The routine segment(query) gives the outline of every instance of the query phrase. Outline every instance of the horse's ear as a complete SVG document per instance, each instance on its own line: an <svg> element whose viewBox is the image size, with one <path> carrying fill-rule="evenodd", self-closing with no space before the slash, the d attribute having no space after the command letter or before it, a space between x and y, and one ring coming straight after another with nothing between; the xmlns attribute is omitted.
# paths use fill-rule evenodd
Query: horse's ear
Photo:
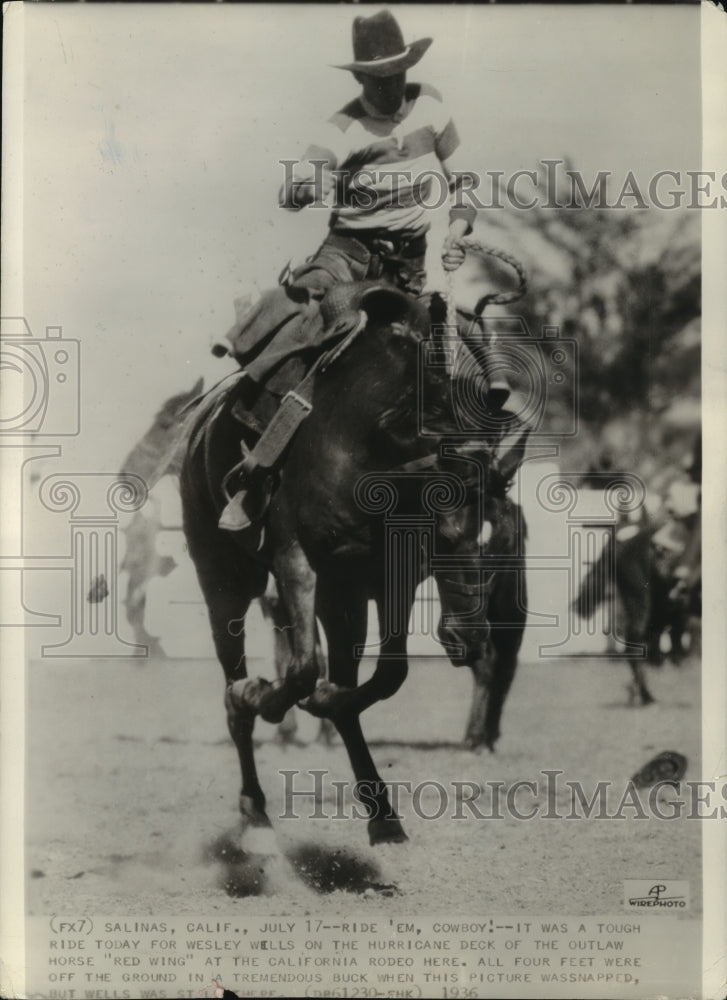
<svg viewBox="0 0 727 1000"><path fill-rule="evenodd" d="M498 473L507 484L512 480L524 458L528 439L532 428L524 427L519 434L514 432L506 436L498 445L495 457L495 465Z"/></svg>
<svg viewBox="0 0 727 1000"><path fill-rule="evenodd" d="M195 397L201 393L204 385L204 378L200 376L190 391L190 397Z"/></svg>
<svg viewBox="0 0 727 1000"><path fill-rule="evenodd" d="M430 323L434 332L435 336L441 339L444 333L447 317L447 304L443 296L438 292L434 292L431 296L429 304L429 313Z"/></svg>

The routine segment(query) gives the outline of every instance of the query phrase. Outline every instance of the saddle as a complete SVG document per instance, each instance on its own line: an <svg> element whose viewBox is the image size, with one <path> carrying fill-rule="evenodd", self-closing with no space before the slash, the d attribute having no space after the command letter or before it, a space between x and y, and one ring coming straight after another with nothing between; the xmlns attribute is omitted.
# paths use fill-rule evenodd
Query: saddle
<svg viewBox="0 0 727 1000"><path fill-rule="evenodd" d="M333 363L369 321L390 323L393 332L419 331L419 337L434 324L440 325L446 317L446 305L439 295L414 298L387 282L369 280L339 283L325 293L319 305L309 289L287 284L268 291L254 304L249 304L227 336L231 353L244 368L248 390L235 402L231 412L241 426L241 460L226 474L223 486L228 501L219 526L238 532L261 518L275 487L275 472L290 441L312 408L313 385L316 371Z"/></svg>
<svg viewBox="0 0 727 1000"><path fill-rule="evenodd" d="M306 355L316 348L322 329L319 305L310 295L308 290L290 285L280 285L262 293L254 302L251 296L235 300L236 321L221 340L212 345L215 356L230 354L255 382L281 394L285 391L283 384L294 380L306 367ZM281 377L280 368L285 372Z"/></svg>
<svg viewBox="0 0 727 1000"><path fill-rule="evenodd" d="M228 502L220 519L220 527L234 531L240 531L261 520L276 486L277 474L283 455L301 423L311 412L315 375L334 363L364 328L368 319L384 318L403 327L412 322L426 320L426 311L400 291L374 282L350 282L337 285L324 296L319 309L320 332L313 344L273 372L273 376L260 381L256 361L247 366L247 374L253 376L253 388L233 404L232 414L241 426L241 459L224 477L223 488ZM269 352L262 357L270 361ZM306 373L301 381L302 368ZM280 391L285 393L280 401Z"/></svg>
<svg viewBox="0 0 727 1000"><path fill-rule="evenodd" d="M335 285L319 301L309 289L292 284L280 285L265 292L253 303L250 298L235 300L237 320L221 340L213 345L213 353L219 356L230 354L253 381L275 395L281 396L293 388L320 355L329 349L349 331L353 323L341 322L347 317L352 318L358 311L360 301L366 291L380 283L374 282L348 282Z"/></svg>

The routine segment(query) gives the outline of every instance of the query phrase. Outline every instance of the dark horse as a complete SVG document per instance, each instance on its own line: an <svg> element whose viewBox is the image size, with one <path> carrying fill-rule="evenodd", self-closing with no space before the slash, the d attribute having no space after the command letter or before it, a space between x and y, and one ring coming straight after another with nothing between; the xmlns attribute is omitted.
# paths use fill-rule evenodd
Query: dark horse
<svg viewBox="0 0 727 1000"><path fill-rule="evenodd" d="M147 646L150 657L162 659L166 655L158 637L148 634L145 625L148 584L155 577L163 577L172 572L176 565L172 557L158 555L156 547L161 525L158 513L151 503L136 512L124 529L126 548L121 570L127 572L127 581L125 603L127 620L133 629L136 643ZM179 480L187 441L180 433L180 427L189 408L200 396L204 382L200 377L189 391L177 393L163 403L146 432L126 455L119 474L122 479L129 474L140 477L150 490L164 474ZM269 590L258 598L263 617L272 625L275 653L275 666L278 677L282 675L291 653L285 619L276 594ZM283 742L295 742L297 729L295 714L292 708L277 728L278 738ZM321 720L318 740L330 743L333 733L329 720ZM323 654L319 652L320 660L324 662Z"/></svg>
<svg viewBox="0 0 727 1000"><path fill-rule="evenodd" d="M632 673L634 694L643 706L655 701L646 683L645 663L658 664L662 658L660 643L662 634L667 630L671 641L671 657L676 663L685 655L683 636L687 626L687 609L684 602L672 597L677 580L658 559L652 544L652 528L638 528L629 538L608 540L600 557L591 567L573 604L574 611L581 617L591 618L613 587L619 596L624 618L622 638L626 645L624 655Z"/></svg>
<svg viewBox="0 0 727 1000"><path fill-rule="evenodd" d="M460 402L478 388L457 383L444 363L420 365L424 341L432 342L428 310L396 290L370 289L360 303L368 316L364 330L331 366L317 372L313 408L290 446L268 514L261 551L252 554L247 539L217 528L225 500L220 484L240 456L240 429L231 411L236 398L234 387L193 430L180 480L186 537L209 612L213 637L226 679L225 700L229 729L238 751L242 774L240 801L243 835L270 826L252 752L255 716L277 723L296 702L316 716L332 719L346 747L369 820L370 843L403 841L406 837L372 759L360 725L361 712L398 691L407 674L407 630L417 585L433 574L443 610L437 633L454 665L469 665L482 691L477 710L481 720L469 728L474 739L492 746L497 738L502 704L515 667L491 651L487 613L494 573L480 537L489 495L501 498L524 453L527 431L495 463L492 444L470 431L470 441L461 441ZM251 600L262 592L272 570L291 629L293 654L284 678L275 682L247 678L242 623ZM359 686L358 667L366 635L368 598L377 604L381 647L374 674ZM320 679L316 651L316 617L322 624L328 640L328 679ZM476 382L481 376L469 374L458 381Z"/></svg>

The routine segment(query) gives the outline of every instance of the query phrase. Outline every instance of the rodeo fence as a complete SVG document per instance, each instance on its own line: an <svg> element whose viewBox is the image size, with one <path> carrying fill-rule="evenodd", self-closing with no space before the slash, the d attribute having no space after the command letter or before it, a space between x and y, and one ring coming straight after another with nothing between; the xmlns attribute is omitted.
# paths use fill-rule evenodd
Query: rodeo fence
<svg viewBox="0 0 727 1000"><path fill-rule="evenodd" d="M147 490L139 477L127 477L122 481L114 474L84 473L50 475L38 481L23 468L38 458L56 457L57 452L41 446L33 448L2 445L4 507L15 522L7 534L0 561L0 570L5 576L7 599L3 601L1 626L24 628L30 654L45 658L118 657L144 657L148 649L124 637L125 616L119 600L117 583L120 563L120 528L123 516L144 506ZM51 629L58 641L43 641ZM14 539L15 551L11 549L8 540Z"/></svg>
<svg viewBox="0 0 727 1000"><path fill-rule="evenodd" d="M125 613L126 570L121 569L126 545L125 527L134 513L156 520L155 555L173 569L164 576L153 576L147 581L144 628L168 657L214 659L205 607L181 529L181 508L175 479L164 477L147 498L144 482L137 477L90 473L33 475L33 460L57 457L53 446L3 446L6 505L18 522L9 537L19 539L14 552L5 545L0 560L0 572L12 575L14 600L3 603L2 625L24 628L30 655L45 658L112 657L146 657L149 649L135 637ZM536 457L523 463L511 495L523 508L528 527L524 561L528 598L528 617L522 653L523 660L581 655L612 656L623 652L614 612L613 565L605 560L601 566L603 587L608 596L591 620L581 621L569 607L584 577L627 516L638 516L645 500L642 482L633 476L608 477L603 490L578 489L579 475L560 472L554 462ZM456 503L456 490L441 482L432 493L431 512L415 524L395 516L395 490L389 481L386 491L379 486L376 494L385 521L387 548L405 567L424 538L431 538L438 505ZM408 628L408 646L412 656L443 656L443 648L435 637L439 606L434 581L430 578L419 588ZM255 602L245 622L249 658L271 659L273 654L272 629ZM375 656L379 648L377 615L372 603L364 655ZM432 566L438 557L432 549Z"/></svg>

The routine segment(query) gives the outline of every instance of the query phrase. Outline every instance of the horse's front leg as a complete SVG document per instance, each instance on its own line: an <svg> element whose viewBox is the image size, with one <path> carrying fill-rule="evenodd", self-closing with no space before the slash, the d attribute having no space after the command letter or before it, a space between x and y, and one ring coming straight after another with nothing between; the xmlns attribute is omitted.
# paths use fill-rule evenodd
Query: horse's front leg
<svg viewBox="0 0 727 1000"><path fill-rule="evenodd" d="M500 723L505 700L516 672L520 636L507 634L500 644L493 644L492 649L472 666L473 678L473 695L465 738L465 745L472 750L484 746L494 753L495 745L500 736Z"/></svg>
<svg viewBox="0 0 727 1000"><path fill-rule="evenodd" d="M373 676L361 686L357 687L358 665L367 630L367 596L365 588L347 581L322 581L319 590L319 612L328 640L329 670L330 681L319 683L313 696L305 701L303 707L320 717L333 719L348 753L356 781L356 796L367 813L370 844L403 842L407 838L391 803L387 786L378 773L361 728L360 713L378 701L392 696L404 681L408 669L406 653L406 629L395 629L391 635L382 635L381 653ZM402 616L407 623L412 605L410 600ZM384 623L383 603L379 602L380 622Z"/></svg>
<svg viewBox="0 0 727 1000"><path fill-rule="evenodd" d="M472 750L484 745L492 752L500 735L500 724L504 704L515 674L527 616L527 595L524 568L516 570L503 570L496 576L490 600L489 611L491 630L490 636L482 652L471 665L473 676L473 695L464 743Z"/></svg>
<svg viewBox="0 0 727 1000"><path fill-rule="evenodd" d="M260 597L259 604L264 617L272 626L274 650L274 662L276 678L283 679L292 655L292 650L288 635L290 628L282 604L276 592L274 595L265 594ZM277 739L285 745L295 742L298 728L295 709L291 708L277 727Z"/></svg>
<svg viewBox="0 0 727 1000"><path fill-rule="evenodd" d="M468 719L465 731L465 746L474 750L486 744L485 729L485 720L487 712L493 673L493 665L494 651L488 644L486 649L470 665L473 681L472 694Z"/></svg>
<svg viewBox="0 0 727 1000"><path fill-rule="evenodd" d="M280 595L291 630L292 657L283 678L271 683L263 678L241 681L233 685L231 695L238 705L272 723L280 723L288 710L314 690L319 673L316 651L315 596L316 588L316 577L300 545L295 541L277 551L273 564Z"/></svg>

